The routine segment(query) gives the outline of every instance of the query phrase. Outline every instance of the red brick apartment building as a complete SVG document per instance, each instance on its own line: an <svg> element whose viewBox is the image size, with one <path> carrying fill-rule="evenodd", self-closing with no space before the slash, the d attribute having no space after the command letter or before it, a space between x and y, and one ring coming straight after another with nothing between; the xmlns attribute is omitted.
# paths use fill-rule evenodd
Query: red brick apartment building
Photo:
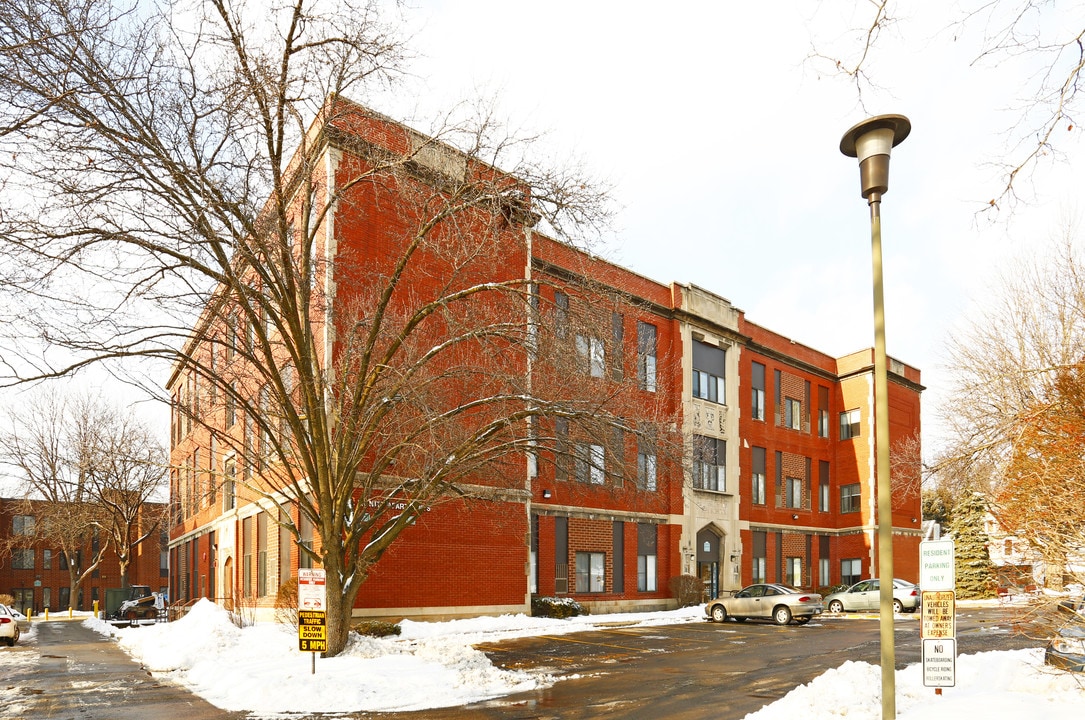
<svg viewBox="0 0 1085 720"><path fill-rule="evenodd" d="M105 590L122 586L116 553L111 548L107 550L100 565L81 585L79 597L71 598L68 558L47 540L32 539L36 515L45 511L45 501L27 501L16 499L0 499L0 563L0 594L13 595L15 607L27 614L45 611L92 610L95 602L105 603ZM156 533L135 549L128 570L129 585L149 585L155 592L168 590L166 545L162 534ZM97 542L92 539L77 553L76 566L88 561L98 552ZM162 509L162 504L149 504L151 512Z"/></svg>
<svg viewBox="0 0 1085 720"><path fill-rule="evenodd" d="M545 236L514 217L500 234L500 251L467 270L488 281L525 280L536 284L538 316L517 321L542 324L578 363L575 371L528 362L520 370L532 383L559 383L570 392L618 392L627 422L665 419L684 439L684 452L674 453L627 433L601 439L577 436L556 419L539 428L568 453L540 452L508 467L514 481L492 497L437 505L411 525L376 565L355 602L354 615L429 618L529 611L532 596L567 596L598 612L673 607L672 578L699 574L711 596L756 578L816 587L870 573L873 545L871 502L873 472L870 352L836 360L750 324L728 301L693 286L660 284ZM189 412L212 392L179 367L168 382L175 409L171 430L173 519L170 535L171 599L178 603L204 596L227 604L243 598L269 612L279 586L307 564L269 504L241 489L244 470ZM364 301L366 278L395 262L404 225L403 204L394 192L359 183L323 217L319 250L338 274L337 259L351 257L351 272L328 284L339 303ZM397 152L395 137L418 135L389 119L357 107L350 124L325 133L317 187L343 188L362 162L340 138L351 136ZM895 438L919 431L919 371L894 363L891 412ZM898 576L915 575L920 505L918 494L899 497ZM208 404L201 421L249 443L250 424L220 404ZM409 280L423 294L440 271L441 258L431 258ZM296 515L292 517L306 546L319 548L320 537ZM824 415L849 418L846 440L835 425L823 437ZM333 331L325 354L337 353Z"/></svg>

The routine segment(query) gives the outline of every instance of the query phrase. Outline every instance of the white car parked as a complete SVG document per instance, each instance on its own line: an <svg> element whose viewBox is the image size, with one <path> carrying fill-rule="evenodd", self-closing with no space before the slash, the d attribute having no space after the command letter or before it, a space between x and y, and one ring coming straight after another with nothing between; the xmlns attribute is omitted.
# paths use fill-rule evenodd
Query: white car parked
<svg viewBox="0 0 1085 720"><path fill-rule="evenodd" d="M0 639L10 647L14 645L19 640L20 634L19 620L14 611L5 605L0 605Z"/></svg>

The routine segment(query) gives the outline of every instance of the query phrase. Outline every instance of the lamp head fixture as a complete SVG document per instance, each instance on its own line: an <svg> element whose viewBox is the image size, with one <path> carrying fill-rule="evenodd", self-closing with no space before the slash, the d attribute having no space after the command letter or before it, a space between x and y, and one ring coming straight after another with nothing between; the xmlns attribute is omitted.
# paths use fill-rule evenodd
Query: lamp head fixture
<svg viewBox="0 0 1085 720"><path fill-rule="evenodd" d="M840 150L845 156L857 158L860 164L861 186L861 194L870 203L879 202L882 196L888 189L889 160L891 149L902 142L909 135L911 128L910 121L903 115L888 114L873 117L858 123L846 132L840 142Z"/></svg>

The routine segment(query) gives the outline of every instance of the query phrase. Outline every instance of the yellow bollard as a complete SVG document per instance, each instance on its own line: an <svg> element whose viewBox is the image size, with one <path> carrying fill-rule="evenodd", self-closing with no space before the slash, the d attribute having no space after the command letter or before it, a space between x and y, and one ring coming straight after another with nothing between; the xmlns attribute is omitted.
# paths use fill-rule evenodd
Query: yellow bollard
<svg viewBox="0 0 1085 720"><path fill-rule="evenodd" d="M49 609L47 606L44 610L44 620L47 621L49 620Z"/></svg>
<svg viewBox="0 0 1085 720"><path fill-rule="evenodd" d="M98 616L99 604L98 606L99 601L98 600L94 600L93 602L93 606L94 618L98 620L99 614Z"/></svg>
<svg viewBox="0 0 1085 720"><path fill-rule="evenodd" d="M69 607L69 619L73 618L73 608L71 607Z"/></svg>

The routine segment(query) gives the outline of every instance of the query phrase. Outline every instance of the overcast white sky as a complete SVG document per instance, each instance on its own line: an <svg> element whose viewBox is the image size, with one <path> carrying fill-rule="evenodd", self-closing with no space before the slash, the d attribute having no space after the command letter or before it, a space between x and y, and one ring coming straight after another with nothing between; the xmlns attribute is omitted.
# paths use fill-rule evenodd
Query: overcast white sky
<svg viewBox="0 0 1085 720"><path fill-rule="evenodd" d="M1060 134L1069 162L1043 165L1025 189L1036 192L1032 204L993 224L975 213L1000 190L1000 175L987 164L1005 158L1008 129L1019 116L1013 109L1030 92L1035 67L1003 61L975 63L983 27L952 28L961 8L945 0L914 0L901 4L896 25L883 37L871 71L882 90L865 94L865 110L847 80L821 75L806 59L814 42L827 51L855 51L855 29L869 24L869 2L792 0L758 3L551 0L545 4L486 0L415 0L407 16L420 27L414 45L423 55L414 67L423 91L404 94L384 111L400 117L478 93L495 94L511 122L551 133L555 153L573 155L614 183L623 211L607 257L655 280L690 282L726 297L750 319L832 355L841 355L873 344L869 213L860 193L857 163L839 153L839 139L849 127L872 114L899 113L911 118L913 133L893 153L889 191L882 204L888 354L919 367L929 389L923 398L927 448L938 443L934 413L946 378L940 368L946 335L972 302L982 302L993 273L1046 245L1076 211L1075 197L1085 178L1078 132ZM1085 9L1058 4L1056 23L1075 30L1085 26Z"/></svg>

